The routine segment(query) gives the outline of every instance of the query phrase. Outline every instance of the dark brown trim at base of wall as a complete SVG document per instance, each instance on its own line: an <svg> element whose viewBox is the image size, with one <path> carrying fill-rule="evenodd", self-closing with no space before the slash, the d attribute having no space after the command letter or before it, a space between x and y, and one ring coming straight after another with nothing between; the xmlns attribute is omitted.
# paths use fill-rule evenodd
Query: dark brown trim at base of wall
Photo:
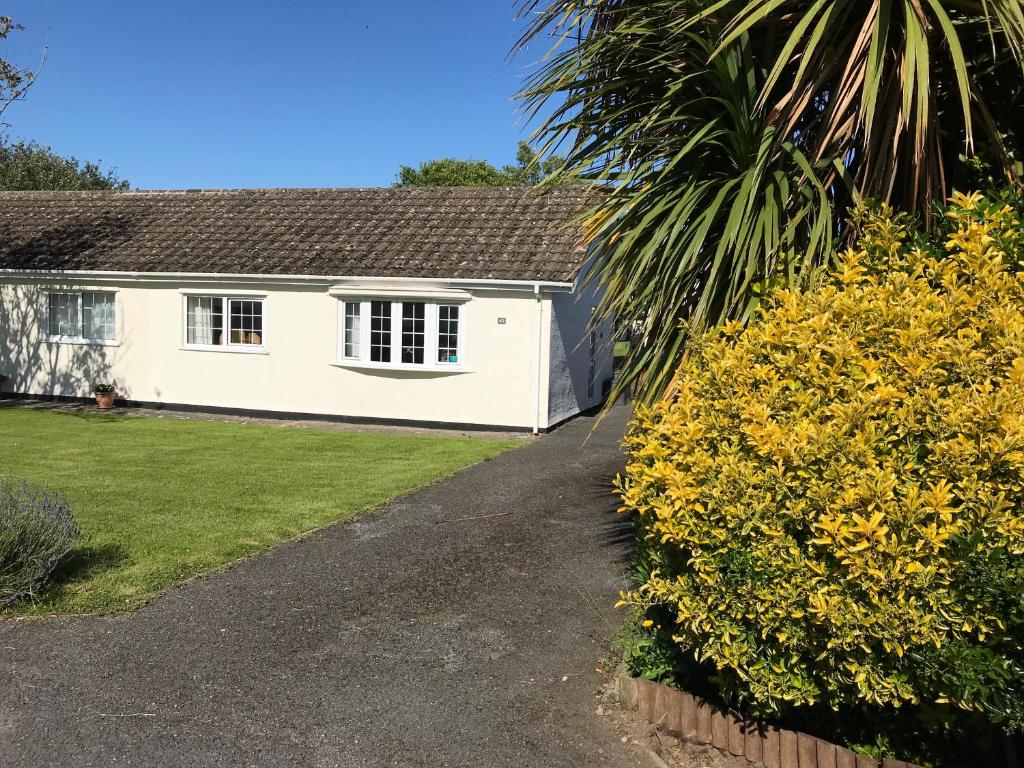
<svg viewBox="0 0 1024 768"><path fill-rule="evenodd" d="M387 426L464 431L495 432L516 432L529 433L533 430L528 427L503 425L491 425L467 423L362 417L238 408L130 400L118 400L118 406L126 408L142 408L183 413L202 413L265 419L317 421L344 424L374 426ZM19 399L76 404L88 404L93 402L92 398L52 395L41 395L26 393L0 393L0 399ZM548 433L580 415L593 414L599 411L599 406L568 417L557 423L541 430L542 433Z"/></svg>

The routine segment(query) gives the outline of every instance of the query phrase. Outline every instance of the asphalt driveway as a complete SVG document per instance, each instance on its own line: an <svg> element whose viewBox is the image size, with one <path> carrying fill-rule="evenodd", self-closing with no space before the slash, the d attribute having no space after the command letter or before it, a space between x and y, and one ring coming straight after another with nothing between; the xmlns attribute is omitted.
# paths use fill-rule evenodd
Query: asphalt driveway
<svg viewBox="0 0 1024 768"><path fill-rule="evenodd" d="M403 498L354 523L339 525L168 593L132 615L0 622L0 766L20 766L457 766L547 768L632 765L615 735L594 713L594 691L601 681L594 665L621 618L611 606L624 582L627 529L615 510L608 483L622 464L618 444L627 414L618 407L584 445L595 421L581 417L538 441Z"/></svg>

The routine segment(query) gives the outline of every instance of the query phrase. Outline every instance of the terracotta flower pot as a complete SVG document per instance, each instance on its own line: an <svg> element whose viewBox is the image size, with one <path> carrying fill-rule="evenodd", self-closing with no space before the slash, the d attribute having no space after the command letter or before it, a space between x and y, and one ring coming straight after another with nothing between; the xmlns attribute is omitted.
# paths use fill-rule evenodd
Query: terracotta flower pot
<svg viewBox="0 0 1024 768"><path fill-rule="evenodd" d="M107 393L94 393L94 395L98 408L105 410L113 408L117 396L117 392L111 392Z"/></svg>

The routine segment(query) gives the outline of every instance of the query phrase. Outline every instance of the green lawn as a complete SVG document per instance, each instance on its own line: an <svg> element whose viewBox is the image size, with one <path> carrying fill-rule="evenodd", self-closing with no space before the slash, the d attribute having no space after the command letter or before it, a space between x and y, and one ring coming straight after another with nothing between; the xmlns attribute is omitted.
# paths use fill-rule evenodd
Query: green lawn
<svg viewBox="0 0 1024 768"><path fill-rule="evenodd" d="M356 433L194 421L7 409L0 409L0 475L22 479L63 493L71 501L83 535L77 550L64 563L53 586L34 603L23 603L12 609L16 613L103 612L131 610L166 587L330 523L353 518L360 511L516 446L517 442L488 439Z"/></svg>

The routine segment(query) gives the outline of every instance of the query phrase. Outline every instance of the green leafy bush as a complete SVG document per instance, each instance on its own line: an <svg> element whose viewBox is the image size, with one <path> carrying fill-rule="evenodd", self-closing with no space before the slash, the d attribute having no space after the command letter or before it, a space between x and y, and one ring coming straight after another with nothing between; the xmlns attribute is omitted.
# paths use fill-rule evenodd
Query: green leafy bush
<svg viewBox="0 0 1024 768"><path fill-rule="evenodd" d="M0 478L0 606L31 596L43 588L58 563L73 547L81 534L68 506L61 497L21 483L16 485Z"/></svg>
<svg viewBox="0 0 1024 768"><path fill-rule="evenodd" d="M885 208L858 211L859 242L839 257L837 270L808 291L780 290L771 294L748 327L732 324L694 343L665 402L639 410L626 443L630 459L621 487L624 509L637 511L650 564L642 584L623 598L645 612L652 634L668 633L680 650L713 669L721 691L756 713L775 714L810 706L935 707L979 713L1013 731L1024 726L1024 278L1017 273L1024 234L1013 207L974 195L955 197L936 243L917 231L910 220Z"/></svg>

